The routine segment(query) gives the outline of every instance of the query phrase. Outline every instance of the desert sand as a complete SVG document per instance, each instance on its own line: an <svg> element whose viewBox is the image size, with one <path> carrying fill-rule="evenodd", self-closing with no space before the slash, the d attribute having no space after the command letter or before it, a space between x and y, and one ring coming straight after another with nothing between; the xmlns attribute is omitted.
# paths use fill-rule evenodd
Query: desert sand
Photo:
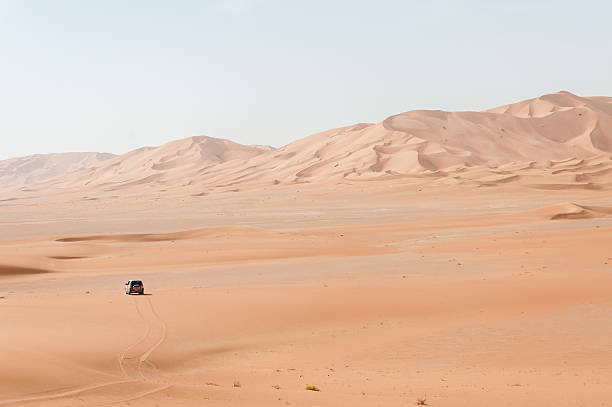
<svg viewBox="0 0 612 407"><path fill-rule="evenodd" d="M156 148L145 148L48 179L17 187L4 186L0 201L0 405L21 406L410 406L420 402L433 406L603 406L612 405L612 194L610 98L583 98L561 93L481 112L407 112L373 125L365 124L315 135L283 147L247 146L212 138L191 138ZM125 296L122 285L129 279L143 279L147 296ZM444 130L456 138L441 139Z"/></svg>
<svg viewBox="0 0 612 407"><path fill-rule="evenodd" d="M12 189L49 180L49 179L92 166L114 157L115 155L107 153L86 153L61 153L41 154L4 160L0 161L0 188L8 189Z"/></svg>
<svg viewBox="0 0 612 407"><path fill-rule="evenodd" d="M21 196L73 192L91 197L164 192L181 188L203 193L220 186L263 186L279 184L361 181L410 176L426 176L448 182L469 182L477 184L508 183L548 184L543 188L597 188L608 187L612 149L612 97L581 97L564 91L481 112L412 111L392 116L376 124L360 124L327 131L304 138L279 148L264 146L247 146L225 140L202 136L178 140L159 147L145 147L86 166L76 171L55 172L56 176L24 183ZM0 173L0 190L15 190L16 185L3 180ZM26 167L19 172L22 178L29 174ZM13 164L0 161L0 169ZM550 170L542 180L542 169ZM7 192L9 199L16 196Z"/></svg>

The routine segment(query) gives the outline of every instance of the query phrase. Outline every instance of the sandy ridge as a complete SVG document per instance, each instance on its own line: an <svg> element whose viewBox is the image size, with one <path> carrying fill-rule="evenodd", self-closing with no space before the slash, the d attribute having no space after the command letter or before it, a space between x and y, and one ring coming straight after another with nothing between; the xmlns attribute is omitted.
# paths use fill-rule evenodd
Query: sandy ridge
<svg viewBox="0 0 612 407"><path fill-rule="evenodd" d="M601 173L587 173L587 160L612 156L612 104L602 97L582 97L564 91L480 112L455 112L416 110L391 116L376 124L360 124L326 131L298 140L280 148L248 146L210 137L194 137L175 141L159 147L142 148L88 167L29 187L5 199L14 199L22 194L65 193L78 190L81 194L98 196L121 193L149 194L181 189L205 196L208 191L202 189L224 186L271 185L303 183L320 183L346 180L351 182L401 176L408 177L428 174L451 182L460 170L494 170L513 163L536 163L534 167L518 167L501 177L480 181L486 187L504 182L528 183L537 188L548 189L579 188L609 188L608 181L602 184L596 178L607 176ZM528 170L542 169L544 177L562 178L562 169L579 169L583 165L585 170L572 179L561 182L538 182ZM555 171L546 171L546 162Z"/></svg>

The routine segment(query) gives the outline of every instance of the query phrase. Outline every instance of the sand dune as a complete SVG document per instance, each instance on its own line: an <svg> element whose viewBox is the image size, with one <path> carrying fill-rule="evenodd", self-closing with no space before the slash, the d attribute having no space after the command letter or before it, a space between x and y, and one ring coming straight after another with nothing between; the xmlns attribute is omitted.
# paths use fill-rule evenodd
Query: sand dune
<svg viewBox="0 0 612 407"><path fill-rule="evenodd" d="M585 189L608 188L610 184L608 159L612 153L612 98L598 97L580 97L567 92L560 92L481 112L412 111L392 116L376 124L363 123L320 133L294 142L278 149L264 146L246 146L228 141L206 137L194 137L169 143L163 146L143 148L38 185L35 190L87 190L110 193L118 191L157 192L180 188L205 188L234 185L287 184L309 182L358 181L403 176L413 177L428 173L435 178L453 177L467 169L504 171L499 177L490 174L476 184L490 187L507 181L544 189L580 188ZM558 181L556 176L565 172L573 172L574 178ZM593 159L598 157L600 168L596 168Z"/></svg>
<svg viewBox="0 0 612 407"><path fill-rule="evenodd" d="M526 213L552 220L569 219L583 219L604 217L612 214L612 207L581 205L574 203L568 203L570 202L549 206L526 212Z"/></svg>
<svg viewBox="0 0 612 407"><path fill-rule="evenodd" d="M463 167L446 172L428 184L441 184L470 185L480 187L487 187L496 186L503 183L510 183L514 185L538 189L556 191L575 189L580 190L607 190L612 189L612 160L610 156L604 155L578 160L574 158L557 161L544 161L512 162L497 167L483 166Z"/></svg>
<svg viewBox="0 0 612 407"><path fill-rule="evenodd" d="M157 148L147 147L136 150L110 160L98 166L93 166L59 179L48 186L74 186L103 189L109 191L124 189L132 187L142 187L166 185L172 187L189 185L205 171L221 163L236 160L241 162L271 150L266 147L241 145L230 141L206 137L191 137L191 138L175 141Z"/></svg>
<svg viewBox="0 0 612 407"><path fill-rule="evenodd" d="M54 177L64 175L70 172L89 167L110 159L116 155L105 153L76 153L39 154L25 157L16 158L0 161L0 189L14 189L47 180Z"/></svg>

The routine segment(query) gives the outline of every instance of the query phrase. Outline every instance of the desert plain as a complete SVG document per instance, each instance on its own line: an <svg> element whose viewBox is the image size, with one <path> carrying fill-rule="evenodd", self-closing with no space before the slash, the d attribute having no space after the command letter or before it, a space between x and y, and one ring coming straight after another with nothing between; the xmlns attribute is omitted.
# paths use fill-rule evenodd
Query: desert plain
<svg viewBox="0 0 612 407"><path fill-rule="evenodd" d="M410 112L377 125L360 125L317 135L280 149L231 145L214 139L196 138L109 158L73 172L28 184L7 184L0 197L0 406L462 406L612 406L612 115L612 98L583 99L564 92L490 111L464 113ZM124 295L124 283L130 279L143 279L146 295ZM484 135L474 144L464 142L480 128ZM217 149L210 164L208 144ZM518 141L526 132L532 136L522 144Z"/></svg>

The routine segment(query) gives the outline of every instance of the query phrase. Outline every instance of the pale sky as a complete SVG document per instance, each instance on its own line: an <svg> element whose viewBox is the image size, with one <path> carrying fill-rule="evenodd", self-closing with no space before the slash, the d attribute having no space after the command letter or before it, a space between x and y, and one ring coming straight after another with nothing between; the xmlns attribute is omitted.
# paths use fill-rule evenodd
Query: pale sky
<svg viewBox="0 0 612 407"><path fill-rule="evenodd" d="M175 139L198 135L226 138L245 144L269 144L277 147L316 132L358 122L377 122L393 114L415 109L480 110L564 89L580 95L612 95L612 1L490 1L434 1L202 0L88 0L0 0L0 159L37 153L73 151L125 152L146 145L159 145Z"/></svg>

